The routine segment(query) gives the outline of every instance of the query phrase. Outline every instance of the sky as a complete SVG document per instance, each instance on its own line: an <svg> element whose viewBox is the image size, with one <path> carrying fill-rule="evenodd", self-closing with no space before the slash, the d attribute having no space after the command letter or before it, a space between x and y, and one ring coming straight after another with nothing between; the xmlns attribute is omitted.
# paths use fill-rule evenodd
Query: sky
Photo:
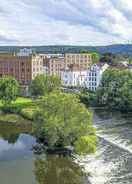
<svg viewBox="0 0 132 184"><path fill-rule="evenodd" d="M131 42L132 38L132 0L0 0L0 45L94 45L106 45L120 43L124 43Z"/></svg>

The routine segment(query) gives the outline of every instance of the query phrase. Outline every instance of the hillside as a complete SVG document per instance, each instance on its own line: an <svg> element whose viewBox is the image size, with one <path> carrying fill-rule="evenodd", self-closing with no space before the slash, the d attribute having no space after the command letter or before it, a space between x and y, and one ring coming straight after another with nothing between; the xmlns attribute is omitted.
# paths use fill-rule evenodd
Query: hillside
<svg viewBox="0 0 132 184"><path fill-rule="evenodd" d="M77 52L77 53L81 51L98 51L99 53L103 53L110 52L115 54L130 55L132 56L132 45L128 44L120 44L116 45L102 46L71 46L37 46L29 47L25 46L21 47L17 46L0 46L0 52L15 52L19 50L19 49L24 47L28 48L32 48L35 51L39 53L60 53L73 52Z"/></svg>

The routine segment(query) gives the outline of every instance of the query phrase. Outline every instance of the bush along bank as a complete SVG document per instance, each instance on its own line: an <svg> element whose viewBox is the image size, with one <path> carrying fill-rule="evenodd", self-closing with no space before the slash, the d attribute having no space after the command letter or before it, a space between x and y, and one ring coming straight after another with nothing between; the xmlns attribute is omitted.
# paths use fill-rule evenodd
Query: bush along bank
<svg viewBox="0 0 132 184"><path fill-rule="evenodd" d="M49 153L62 151L66 152L67 145L70 148L74 148L75 152L81 155L89 154L90 153L94 153L96 150L96 133L92 123L92 115L90 111L82 104L77 96L72 94L67 94L60 92L53 92L49 94L44 96L42 101L39 104L39 108L34 114L34 132L39 141Z"/></svg>

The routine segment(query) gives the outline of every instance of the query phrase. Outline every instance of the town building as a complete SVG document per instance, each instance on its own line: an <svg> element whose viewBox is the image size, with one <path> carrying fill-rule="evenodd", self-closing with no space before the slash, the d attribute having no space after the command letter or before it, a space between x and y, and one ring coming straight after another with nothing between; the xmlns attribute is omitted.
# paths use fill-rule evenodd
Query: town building
<svg viewBox="0 0 132 184"><path fill-rule="evenodd" d="M76 86L80 87L78 86L82 86L84 85L87 72L87 71L88 70L84 69L78 65L70 65L67 69L63 69L61 72L61 79L64 86L72 86L76 87Z"/></svg>
<svg viewBox="0 0 132 184"><path fill-rule="evenodd" d="M44 73L43 62L42 58L38 55L23 56L13 55L6 55L0 54L0 77L7 76L13 76L20 84L21 85L29 85L32 79L34 79L38 74L42 74Z"/></svg>
<svg viewBox="0 0 132 184"><path fill-rule="evenodd" d="M39 54L39 55L43 60L43 65L44 73L48 75L56 75L60 77L61 77L61 70L65 68L67 68L72 65L77 65L81 68L88 69L92 62L92 55L88 53L83 53L81 54L64 54L66 55L60 54Z"/></svg>
<svg viewBox="0 0 132 184"><path fill-rule="evenodd" d="M99 86L100 85L103 73L109 66L108 64L95 64L91 66L87 71L86 78L85 77L85 82L84 86L90 90L92 91L96 91L96 90Z"/></svg>
<svg viewBox="0 0 132 184"><path fill-rule="evenodd" d="M103 72L110 66L107 64L94 64L88 69L87 70L83 68L78 65L71 65L68 69L64 70L62 70L61 75L61 79L64 86L83 87L88 89L92 91L96 91L96 90L100 84L102 77Z"/></svg>
<svg viewBox="0 0 132 184"><path fill-rule="evenodd" d="M48 54L38 54L44 58L62 58L63 57L64 59L64 54L59 53L55 54L51 54L47 53Z"/></svg>
<svg viewBox="0 0 132 184"><path fill-rule="evenodd" d="M52 75L56 75L60 77L65 85L68 86L83 86L85 83L87 72L90 67L92 63L92 55L88 53L74 54L64 54L66 55L60 54L38 54L34 53L31 49L23 48L18 53L14 54L0 54L0 77L7 76L12 76L18 80L19 84L22 86L28 86L35 77L40 74ZM88 85L87 82L86 85Z"/></svg>
<svg viewBox="0 0 132 184"><path fill-rule="evenodd" d="M65 59L65 68L66 68L73 64L78 65L83 68L88 69L91 64L92 64L92 54L88 53L77 53L79 54L71 53L66 53L64 57Z"/></svg>
<svg viewBox="0 0 132 184"><path fill-rule="evenodd" d="M64 69L64 58L53 58L49 59L49 73L48 71L49 75L56 75L60 77L61 77L61 71L63 67Z"/></svg>
<svg viewBox="0 0 132 184"><path fill-rule="evenodd" d="M57 57L45 58L44 56L43 60L43 64L44 72L45 73L48 75L56 75L60 77L61 77L61 71L64 67L64 58L62 57Z"/></svg>

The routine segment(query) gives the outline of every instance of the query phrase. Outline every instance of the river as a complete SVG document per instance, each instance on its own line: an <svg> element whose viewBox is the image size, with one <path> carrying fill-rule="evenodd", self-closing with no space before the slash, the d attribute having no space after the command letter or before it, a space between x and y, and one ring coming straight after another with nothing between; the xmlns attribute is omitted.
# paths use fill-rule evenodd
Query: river
<svg viewBox="0 0 132 184"><path fill-rule="evenodd" d="M16 128L15 126L7 124L4 125L0 123L0 184L88 184L89 182L92 184L132 184L132 116L126 116L116 112L110 112L102 110L95 110L94 113L94 125L97 129L98 143L97 151L95 155L89 155L84 157L80 157L76 156L76 159L72 160L69 158L59 158L56 156L34 155L32 151L32 145L35 144L36 140L30 133L21 128Z"/></svg>
<svg viewBox="0 0 132 184"><path fill-rule="evenodd" d="M95 155L89 156L82 158L78 158L77 162L82 166L84 166L86 172L90 172L92 174L89 178L91 184L132 184L132 116L130 115L121 115L120 113L116 112L110 112L101 110L97 110L95 111L94 112L94 124L97 130L98 142L98 146L97 151Z"/></svg>

